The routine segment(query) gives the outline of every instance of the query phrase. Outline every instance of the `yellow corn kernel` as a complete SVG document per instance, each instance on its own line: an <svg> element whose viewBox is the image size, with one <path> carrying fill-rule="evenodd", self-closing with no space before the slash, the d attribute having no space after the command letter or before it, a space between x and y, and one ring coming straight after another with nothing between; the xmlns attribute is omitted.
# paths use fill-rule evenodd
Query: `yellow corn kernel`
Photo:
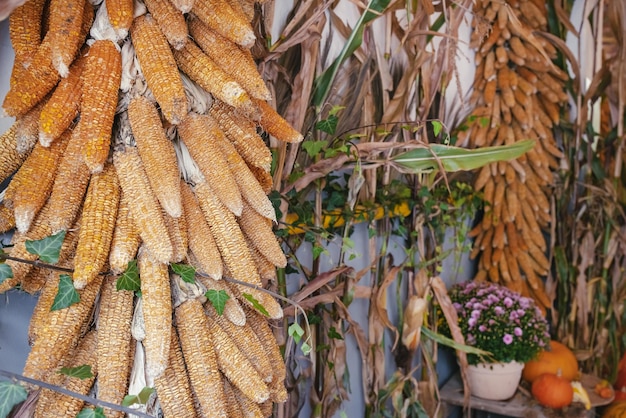
<svg viewBox="0 0 626 418"><path fill-rule="evenodd" d="M222 262L220 254L208 224L196 198L190 188L187 184L181 184L181 193L183 200L184 213L186 218L187 231L189 243L189 248L193 253L198 264L198 268L213 279L218 280L222 278Z"/></svg>
<svg viewBox="0 0 626 418"><path fill-rule="evenodd" d="M131 100L128 109L128 115L130 124L140 156L152 189L162 207L170 216L177 218L181 216L182 207L180 193L180 177L174 145L166 136L156 107L146 98L141 95Z"/></svg>
<svg viewBox="0 0 626 418"><path fill-rule="evenodd" d="M213 318L207 316L212 342L216 354L218 367L235 387L241 390L244 394L255 402L259 403L269 399L269 389L252 365L248 359L240 350L228 334L217 324Z"/></svg>
<svg viewBox="0 0 626 418"><path fill-rule="evenodd" d="M80 301L66 308L49 312L44 319L45 323L38 333L27 359L24 369L23 374L28 377L39 380L45 380L48 375L53 374L61 361L73 347L77 344L81 337L81 330L91 318L95 300L102 283L103 276L98 276L80 292Z"/></svg>
<svg viewBox="0 0 626 418"><path fill-rule="evenodd" d="M230 383L227 378L223 377L222 380L226 404L226 408L228 416L232 418L244 418L245 416L239 403L236 397L234 389Z"/></svg>
<svg viewBox="0 0 626 418"><path fill-rule="evenodd" d="M134 0L106 0L104 3L106 7L108 17L111 24L116 33L117 39L124 39L128 34L129 29L133 23L134 11Z"/></svg>
<svg viewBox="0 0 626 418"><path fill-rule="evenodd" d="M227 319L235 325L240 326L244 325L246 322L246 315L235 294L231 290L231 288L224 282L215 280L198 274L197 278L207 289L211 289L217 291L223 291L227 293L229 297L225 304L223 312L223 317Z"/></svg>
<svg viewBox="0 0 626 418"><path fill-rule="evenodd" d="M56 296L58 289L59 277L60 273L57 271L49 269L44 269L48 272L48 276L42 288L30 319L28 333L29 344L32 346L46 323L45 319L48 314Z"/></svg>
<svg viewBox="0 0 626 418"><path fill-rule="evenodd" d="M76 377L62 376L58 385L73 392L83 395L87 395L92 386L99 371L97 363L95 360L99 336L97 331L94 330L87 333L80 341L77 346L66 358L62 365L64 367L77 367L90 364L92 376L88 378L82 379ZM43 389L40 394L34 416L37 417L62 417L71 418L76 416L82 409L84 404L83 400L69 395L63 394L46 389Z"/></svg>
<svg viewBox="0 0 626 418"><path fill-rule="evenodd" d="M169 122L176 124L180 122L186 114L188 109L187 99L178 69L167 40L154 19L149 15L144 15L135 19L131 31L131 38L144 76L164 116Z"/></svg>
<svg viewBox="0 0 626 418"><path fill-rule="evenodd" d="M179 50L175 50L173 53L179 68L201 87L208 92L220 100L240 110L245 114L253 114L255 111L254 106L248 94L235 80L232 76L225 72L193 42L190 40Z"/></svg>
<svg viewBox="0 0 626 418"><path fill-rule="evenodd" d="M272 156L270 150L263 140L258 134L254 123L236 114L233 108L219 101L215 101L210 109L210 114L217 122L221 130L225 133L226 137L235 147L237 151L248 165L259 167L269 172L272 162Z"/></svg>
<svg viewBox="0 0 626 418"><path fill-rule="evenodd" d="M206 306L206 313L219 325L226 334L228 334L236 346L249 361L263 381L267 383L272 381L273 375L272 366L266 353L258 338L248 323L238 327L222 315L218 315L213 306Z"/></svg>
<svg viewBox="0 0 626 418"><path fill-rule="evenodd" d="M135 257L141 241L138 230L130 214L129 201L125 193L122 192L121 194L117 217L109 254L109 267L114 274L121 274L127 267L129 262L133 260Z"/></svg>
<svg viewBox="0 0 626 418"><path fill-rule="evenodd" d="M169 333L171 329L172 303L168 268L167 264L162 263L152 257L148 248L141 246L138 253L138 262L141 285L143 316L145 327L145 337L143 341L146 357L146 372L148 377L155 378L161 375L167 367L170 348L170 337Z"/></svg>
<svg viewBox="0 0 626 418"><path fill-rule="evenodd" d="M162 213L168 230L168 234L173 247L173 254L171 262L175 263L179 263L187 258L188 246L188 229L185 215L175 218L163 211Z"/></svg>
<svg viewBox="0 0 626 418"><path fill-rule="evenodd" d="M245 162L234 147L229 141L223 139L218 143L227 160L230 169L234 177L243 198L254 210L264 217L272 221L276 221L275 211L272 203L267 196L263 188Z"/></svg>
<svg viewBox="0 0 626 418"><path fill-rule="evenodd" d="M210 28L199 19L191 19L189 23L189 30L191 35L200 48L224 71L230 73L239 84L247 91L250 96L263 100L271 100L271 94L267 88L263 79L259 73L251 53L248 49L243 49L232 41L223 37L214 30ZM235 67L238 71L232 71Z"/></svg>
<svg viewBox="0 0 626 418"><path fill-rule="evenodd" d="M112 132L112 128L118 100L118 91L121 80L121 56L115 43L108 40L96 40L90 47L83 71L81 75L82 84L90 88L83 89L81 103L81 125L80 134L84 142L83 152L85 162L92 173L101 171L108 156Z"/></svg>
<svg viewBox="0 0 626 418"><path fill-rule="evenodd" d="M38 134L40 143L44 146L49 146L51 142L60 136L65 130L69 128L73 120L78 116L82 91L81 74L84 66L85 58L81 56L70 66L68 78L62 79L43 108L40 113L38 126L39 130Z"/></svg>
<svg viewBox="0 0 626 418"><path fill-rule="evenodd" d="M168 365L163 374L155 379L155 386L159 402L165 418L185 417L194 418L197 416L192 391L179 340L176 330L172 328Z"/></svg>
<svg viewBox="0 0 626 418"><path fill-rule="evenodd" d="M243 206L240 191L235 180L234 175L229 168L228 163L218 144L221 141L225 141L223 133L212 118L207 115L199 115L195 113L189 113L178 127L178 134L188 149L190 154L207 181L211 184L219 199L235 214L240 214Z"/></svg>
<svg viewBox="0 0 626 418"><path fill-rule="evenodd" d="M254 100L253 100L260 110L261 118L259 123L263 130L277 139L286 142L294 143L295 142L300 142L303 140L303 136L297 131L266 102L262 100Z"/></svg>
<svg viewBox="0 0 626 418"><path fill-rule="evenodd" d="M98 399L115 404L121 404L123 399L127 392L132 362L132 346L131 325L133 314L133 304L134 294L131 290L116 290L116 282L119 276L111 275L105 278L101 290L97 323L98 335L97 353L98 377ZM106 410L107 417L112 416L114 410Z"/></svg>
<svg viewBox="0 0 626 418"><path fill-rule="evenodd" d="M55 176L57 172L62 155L68 143L70 135L69 130L51 146L46 148L37 143L33 150L13 177L5 193L5 200L7 204L13 207L17 227L19 231L26 232L35 216L44 205L51 192Z"/></svg>
<svg viewBox="0 0 626 418"><path fill-rule="evenodd" d="M102 172L92 175L86 195L83 207L81 225L74 263L73 283L76 289L82 289L96 277L103 269L107 261L116 219L120 196L120 189L115 168L111 165L107 165Z"/></svg>
<svg viewBox="0 0 626 418"><path fill-rule="evenodd" d="M11 42L15 55L15 63L19 65L26 66L30 65L30 59L36 52L38 47L41 43L42 37L42 19L44 10L47 0L28 0L13 10L9 17L9 34Z"/></svg>
<svg viewBox="0 0 626 418"><path fill-rule="evenodd" d="M166 263L170 261L173 255L173 249L161 211L159 204L152 191L136 147L128 147L123 151L115 151L113 157L114 163L122 189L132 204L130 208L132 218L143 242L153 256L162 263Z"/></svg>
<svg viewBox="0 0 626 418"><path fill-rule="evenodd" d="M64 153L61 158L48 203L51 211L56 215L49 219L49 224L52 232L55 233L61 230L68 230L72 225L81 207L88 185L90 177L90 171L83 160L82 148L84 144L80 135L81 125L80 123L72 133Z"/></svg>
<svg viewBox="0 0 626 418"><path fill-rule="evenodd" d="M0 137L0 181L3 181L10 177L22 164L28 156L28 153L20 154L17 150L17 131L18 123L14 122Z"/></svg>
<svg viewBox="0 0 626 418"><path fill-rule="evenodd" d="M84 38L81 39L82 16L86 1L82 0L73 1L67 0L50 0L49 13L49 27L46 37L50 37L51 47L51 54L52 62L54 67L62 77L67 77L69 71L69 67L80 46L84 42ZM92 7L88 3L86 7Z"/></svg>
<svg viewBox="0 0 626 418"><path fill-rule="evenodd" d="M245 17L234 10L226 0L207 0L203 1L195 1L191 11L210 28L229 40L246 48L250 48L254 43L256 38L253 30L250 24Z"/></svg>
<svg viewBox="0 0 626 418"><path fill-rule="evenodd" d="M178 306L175 311L176 326L191 385L199 403L199 415L205 416L226 417L225 404L221 374L218 369L217 356L215 349L216 345L209 328L208 319L204 312L201 302L196 299L189 299Z"/></svg>
<svg viewBox="0 0 626 418"><path fill-rule="evenodd" d="M281 247L276 238L272 229L272 222L268 219L262 216L245 201L242 213L238 220L239 225L244 235L247 239L261 254L278 267L286 267L287 261Z"/></svg>
<svg viewBox="0 0 626 418"><path fill-rule="evenodd" d="M259 183L263 191L268 194L272 191L273 187L273 179L270 171L253 165L248 165L250 170L256 179Z"/></svg>
<svg viewBox="0 0 626 418"><path fill-rule="evenodd" d="M187 41L189 36L188 29L184 14L169 0L145 0L144 2L150 13L158 25L170 45L175 49L181 49Z"/></svg>

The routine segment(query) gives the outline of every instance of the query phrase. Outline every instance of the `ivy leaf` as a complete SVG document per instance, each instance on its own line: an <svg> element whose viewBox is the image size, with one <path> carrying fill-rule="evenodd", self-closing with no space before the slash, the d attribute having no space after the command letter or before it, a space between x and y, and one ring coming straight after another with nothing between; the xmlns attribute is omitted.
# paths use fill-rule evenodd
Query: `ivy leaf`
<svg viewBox="0 0 626 418"><path fill-rule="evenodd" d="M255 297L250 294L246 293L243 293L243 297L249 301L253 306L256 309L261 313L266 316L269 317L269 312L260 304L258 300L254 298Z"/></svg>
<svg viewBox="0 0 626 418"><path fill-rule="evenodd" d="M52 311L63 309L68 307L80 301L80 295L74 287L73 282L70 276L66 274L61 274L60 277L58 291L53 303L52 307L49 309Z"/></svg>
<svg viewBox="0 0 626 418"><path fill-rule="evenodd" d="M220 290L210 289L204 294L211 303L215 309L218 315L222 315L227 301L230 297L225 290Z"/></svg>
<svg viewBox="0 0 626 418"><path fill-rule="evenodd" d="M443 126L441 122L437 120L433 120L431 123L433 130L433 132L435 137L439 135L442 130L442 126Z"/></svg>
<svg viewBox="0 0 626 418"><path fill-rule="evenodd" d="M56 234L44 238L39 240L25 240L25 246L27 251L32 254L38 255L40 260L52 264L56 264L59 259L60 250L65 237L66 232L62 230Z"/></svg>
<svg viewBox="0 0 626 418"><path fill-rule="evenodd" d="M90 365L85 364L80 366L74 367L62 367L58 373L71 377L77 378L82 380L91 378L94 376Z"/></svg>
<svg viewBox="0 0 626 418"><path fill-rule="evenodd" d="M140 281L138 269L136 260L131 260L128 264L126 269L122 275L117 279L116 284L116 288L119 292L119 290L127 290L131 291L136 292L140 291Z"/></svg>
<svg viewBox="0 0 626 418"><path fill-rule="evenodd" d="M317 245L312 246L313 260L315 260L323 253L327 252L327 251L323 246Z"/></svg>
<svg viewBox="0 0 626 418"><path fill-rule="evenodd" d="M318 141L314 141L308 140L310 141L304 141L301 145L303 149L307 152L308 156L312 158L318 155L321 151L323 149L328 145L328 141L322 140Z"/></svg>
<svg viewBox="0 0 626 418"><path fill-rule="evenodd" d="M309 355L312 350L312 348L308 343L304 342L303 342L300 348L301 348L302 353L305 355Z"/></svg>
<svg viewBox="0 0 626 418"><path fill-rule="evenodd" d="M146 404L150 398L151 394L155 392L155 389L150 387L145 387L136 395L126 395L122 402L122 406L126 406L126 407L130 406L134 404Z"/></svg>
<svg viewBox="0 0 626 418"><path fill-rule="evenodd" d="M0 418L6 418L14 406L27 399L27 392L25 388L19 384L15 384L9 381L0 381Z"/></svg>
<svg viewBox="0 0 626 418"><path fill-rule="evenodd" d="M96 407L95 409L89 408L85 408L80 411L79 414L77 414L76 418L106 418L104 411L102 407Z"/></svg>
<svg viewBox="0 0 626 418"><path fill-rule="evenodd" d="M10 278L13 278L13 274L12 270L10 266L4 263L3 263L1 264L0 265L0 284L4 282L6 280Z"/></svg>
<svg viewBox="0 0 626 418"><path fill-rule="evenodd" d="M320 120L315 124L315 128L331 135L335 133L338 122L338 116L334 115L329 115L327 119Z"/></svg>
<svg viewBox="0 0 626 418"><path fill-rule="evenodd" d="M342 340L344 339L342 335L339 333L337 331L335 327L330 327L330 328L327 334L329 338L337 339Z"/></svg>
<svg viewBox="0 0 626 418"><path fill-rule="evenodd" d="M186 264L171 263L170 265L172 269L176 274L180 275L183 281L189 283L195 283L195 278L196 270L193 266Z"/></svg>
<svg viewBox="0 0 626 418"><path fill-rule="evenodd" d="M292 337L296 343L299 343L301 339L304 334L304 331L300 325L296 322L295 322L289 326L288 331L288 335Z"/></svg>

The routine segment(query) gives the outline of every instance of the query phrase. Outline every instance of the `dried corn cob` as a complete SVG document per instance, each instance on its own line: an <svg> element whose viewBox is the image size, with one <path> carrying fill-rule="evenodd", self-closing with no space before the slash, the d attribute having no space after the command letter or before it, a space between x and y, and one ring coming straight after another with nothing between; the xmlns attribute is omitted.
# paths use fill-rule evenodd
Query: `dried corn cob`
<svg viewBox="0 0 626 418"><path fill-rule="evenodd" d="M80 133L81 126L80 122L76 129L72 132L71 137L59 164L58 172L55 178L49 200L50 212L56 214L48 220L51 231L55 233L61 230L67 230L71 227L82 204L88 185L90 177L90 170L85 164L83 160L82 148L84 144Z"/></svg>
<svg viewBox="0 0 626 418"><path fill-rule="evenodd" d="M179 263L187 258L188 246L188 229L185 215L175 219L163 211L163 217L165 221L170 239L173 249L173 254L171 262L175 263Z"/></svg>
<svg viewBox="0 0 626 418"><path fill-rule="evenodd" d="M261 344L265 349L268 357L273 367L273 381L277 381L282 384L286 376L286 367L279 347L266 318L257 312L247 307L244 307L247 319L251 328L256 334Z"/></svg>
<svg viewBox="0 0 626 418"><path fill-rule="evenodd" d="M303 136L297 131L269 105L266 101L260 100L253 100L259 109L261 114L261 118L259 123L263 130L277 139L286 142L294 143L295 142L300 142L303 140Z"/></svg>
<svg viewBox="0 0 626 418"><path fill-rule="evenodd" d="M271 382L273 378L273 373L272 366L266 352L258 338L248 323L241 326L237 326L223 316L218 314L212 306L207 306L206 311L210 318L212 318L224 332L230 336L233 342L241 352L249 361L252 366L264 382Z"/></svg>
<svg viewBox="0 0 626 418"><path fill-rule="evenodd" d="M235 325L240 326L244 325L246 322L246 315L238 300L231 290L231 289L224 281L217 281L208 277L198 275L197 277L208 290L223 291L227 293L229 297L225 304L223 312L223 317L227 319Z"/></svg>
<svg viewBox="0 0 626 418"><path fill-rule="evenodd" d="M257 3L253 0L236 0L239 4L241 11L246 18L249 23L253 20L255 13L255 3Z"/></svg>
<svg viewBox="0 0 626 418"><path fill-rule="evenodd" d="M0 137L0 180L3 181L12 175L22 164L28 156L28 153L20 154L17 150L17 129L18 123L14 122Z"/></svg>
<svg viewBox="0 0 626 418"><path fill-rule="evenodd" d="M81 57L76 60L70 67L68 77L62 80L56 88L48 101L43 108L39 117L39 141L44 146L49 146L51 142L60 136L65 130L69 128L72 122L78 115L80 108L80 102L82 94L81 74L84 66L85 58Z"/></svg>
<svg viewBox="0 0 626 418"><path fill-rule="evenodd" d="M49 313L58 291L59 279L60 273L50 269L45 269L48 275L39 295L30 320L28 334L29 344L32 346L46 323L45 318Z"/></svg>
<svg viewBox="0 0 626 418"><path fill-rule="evenodd" d="M257 403L263 402L269 398L269 389L249 361L236 345L231 338L211 317L207 317L211 338L216 355L218 367L235 387L239 388L245 395Z"/></svg>
<svg viewBox="0 0 626 418"><path fill-rule="evenodd" d="M23 154L31 152L38 138L39 124L39 119L42 110L47 101L48 98L46 97L21 117L16 120L17 126L16 138L17 142L17 152Z"/></svg>
<svg viewBox="0 0 626 418"><path fill-rule="evenodd" d="M57 72L63 77L67 77L69 72L69 67L73 60L80 46L84 41L84 37L81 37L81 32L83 11L85 7L91 7L90 3L85 6L85 0L70 1L64 0L50 0L49 15L49 28L45 38L49 38L51 46L51 57L52 63Z"/></svg>
<svg viewBox="0 0 626 418"><path fill-rule="evenodd" d="M190 188L187 184L181 184L181 191L189 241L189 248L193 253L198 264L199 269L213 279L218 280L222 278L222 262L220 254L208 224L196 198Z"/></svg>
<svg viewBox="0 0 626 418"><path fill-rule="evenodd" d="M274 208L263 188L245 162L231 143L223 138L218 141L219 146L226 157L230 169L234 177L243 198L256 212L271 221L276 221L276 216Z"/></svg>
<svg viewBox="0 0 626 418"><path fill-rule="evenodd" d="M259 252L249 240L247 240L251 255L257 269L262 280L264 285L265 285L267 281L272 281L272 282L276 280L276 266Z"/></svg>
<svg viewBox="0 0 626 418"><path fill-rule="evenodd" d="M162 126L158 112L154 105L146 97L138 96L131 101L128 108L128 116L138 150L152 189L162 207L170 216L177 218L181 216L182 207L180 193L180 178L174 146L166 136Z"/></svg>
<svg viewBox="0 0 626 418"><path fill-rule="evenodd" d="M11 42L15 55L15 65L28 66L31 58L36 52L38 47L41 43L42 37L42 19L46 0L28 0L14 10L9 17L9 34Z"/></svg>
<svg viewBox="0 0 626 418"><path fill-rule="evenodd" d="M179 339L177 334L176 329L172 328L168 365L163 374L155 379L155 385L159 401L165 418L172 418L182 416L192 418L197 416L196 410L194 405L191 386L183 357Z"/></svg>
<svg viewBox="0 0 626 418"><path fill-rule="evenodd" d="M191 11L194 4L194 0L172 0L172 2L177 9L181 12L186 14L190 12Z"/></svg>
<svg viewBox="0 0 626 418"><path fill-rule="evenodd" d="M252 97L263 100L271 100L271 95L259 73L253 58L249 50L240 48L237 44L225 38L210 28L199 19L191 19L189 23L189 30L191 35L204 52L223 70L232 74L235 79L248 93ZM237 67L237 71L230 70Z"/></svg>
<svg viewBox="0 0 626 418"><path fill-rule="evenodd" d="M232 418L243 418L244 414L240 405L237 399L234 391L232 386L226 378L222 376L223 389L224 391L226 406L227 415Z"/></svg>
<svg viewBox="0 0 626 418"><path fill-rule="evenodd" d="M121 192L120 201L117 215L115 223L115 227L109 253L109 267L114 274L121 274L127 267L129 262L134 259L141 241L138 230L131 216L129 207L130 203L125 193Z"/></svg>
<svg viewBox="0 0 626 418"><path fill-rule="evenodd" d="M220 128L225 134L227 139L233 144L238 152L248 165L259 167L269 172L272 160L271 152L261 137L257 134L256 127L254 123L237 116L232 108L221 102L217 101L210 107L210 115L217 121Z"/></svg>
<svg viewBox="0 0 626 418"><path fill-rule="evenodd" d="M13 210L7 207L3 200L0 204L0 233L4 233L14 228L15 226L15 219L13 215Z"/></svg>
<svg viewBox="0 0 626 418"><path fill-rule="evenodd" d="M139 250L138 261L141 284L143 316L145 325L145 337L143 341L146 354L146 372L149 378L155 378L161 375L166 369L170 350L170 339L172 304L168 269L166 264L160 262L152 257L147 248L142 246Z"/></svg>
<svg viewBox="0 0 626 418"><path fill-rule="evenodd" d="M224 395L221 380L221 374L218 369L217 360L217 355L214 348L216 345L209 327L208 319L204 313L202 305L197 299L190 299L179 305L175 311L177 329L184 358L192 388L199 402L199 413L205 416L221 416L226 417Z"/></svg>
<svg viewBox="0 0 626 418"><path fill-rule="evenodd" d="M193 6L191 11L203 22L210 28L229 40L246 48L252 47L256 38L254 32L250 24L245 17L239 14L230 6L226 0L206 0L194 2Z"/></svg>
<svg viewBox="0 0 626 418"><path fill-rule="evenodd" d="M244 235L251 244L264 256L275 265L279 267L286 267L287 261L280 245L277 240L272 228L272 222L268 219L262 216L246 202L244 205L242 213L238 220L239 225Z"/></svg>
<svg viewBox="0 0 626 418"><path fill-rule="evenodd" d="M233 77L226 73L198 47L195 43L190 40L179 50L174 51L174 57L180 69L205 90L220 100L240 110L245 114L254 114L254 108L250 98L244 89L237 83Z"/></svg>
<svg viewBox="0 0 626 418"><path fill-rule="evenodd" d="M133 312L133 303L134 295L132 291L116 289L117 276L111 275L105 278L101 291L97 326L98 332L97 358L98 372L98 399L120 405L127 392L132 362L132 349L131 326ZM107 417L124 417L123 413L111 410L106 410Z"/></svg>
<svg viewBox="0 0 626 418"><path fill-rule="evenodd" d="M18 230L25 233L29 228L33 219L45 203L51 191L61 156L69 142L70 132L68 131L50 147L46 148L38 144L13 177L5 193L5 201L13 208Z"/></svg>
<svg viewBox="0 0 626 418"><path fill-rule="evenodd" d="M115 226L115 222L120 198L120 190L116 172L112 165L106 165L103 171L92 175L86 195L84 204L78 243L74 263L73 281L75 289L82 289L96 277L103 269L106 263Z"/></svg>
<svg viewBox="0 0 626 418"><path fill-rule="evenodd" d="M116 33L118 39L125 39L133 23L134 11L134 4L133 0L106 0L104 3L106 7L108 17L111 24Z"/></svg>
<svg viewBox="0 0 626 418"><path fill-rule="evenodd" d="M235 180L234 175L229 168L228 163L218 144L224 140L224 136L214 120L209 115L200 115L193 113L189 113L178 127L178 133L198 167L206 179L212 186L219 199L225 204L228 209L237 215L241 213L243 203L239 189Z"/></svg>
<svg viewBox="0 0 626 418"><path fill-rule="evenodd" d="M161 211L157 200L150 188L149 182L136 147L128 147L123 151L115 151L113 157L114 163L122 190L133 203L131 209L131 215L145 245L153 256L162 263L167 263L173 257L173 249Z"/></svg>
<svg viewBox="0 0 626 418"><path fill-rule="evenodd" d="M242 416L245 418L260 418L264 416L259 403L254 402L253 400L248 397L235 386L233 386L232 391L236 402L238 403L239 407L243 414Z"/></svg>
<svg viewBox="0 0 626 418"><path fill-rule="evenodd" d="M150 13L158 25L170 45L177 50L182 48L188 40L188 28L183 13L169 0L145 0L144 2Z"/></svg>
<svg viewBox="0 0 626 418"><path fill-rule="evenodd" d="M102 283L102 276L98 276L80 292L80 301L66 308L49 312L44 319L45 323L40 330L28 356L24 369L23 374L34 379L45 381L48 375L53 372L60 362L81 338L80 331L91 316L95 300Z"/></svg>
<svg viewBox="0 0 626 418"><path fill-rule="evenodd" d="M175 61L167 41L156 22L149 14L136 18L131 29L131 36L137 57L147 82L159 106L164 117L171 123L176 124L180 122L187 113L187 100L180 75Z"/></svg>
<svg viewBox="0 0 626 418"><path fill-rule="evenodd" d="M83 90L81 102L81 125L80 134L84 143L84 159L92 174L101 171L108 156L112 132L113 120L116 109L121 78L121 56L115 44L108 40L97 40L90 47L83 71L81 75L82 84L90 87Z"/></svg>
<svg viewBox="0 0 626 418"><path fill-rule="evenodd" d="M251 172L254 176L264 192L264 193L268 194L272 192L273 186L273 179L270 171L253 165L248 165Z"/></svg>
<svg viewBox="0 0 626 418"><path fill-rule="evenodd" d="M78 345L66 359L63 366L68 367L77 367L90 364L92 376L84 379L75 377L65 376L60 384L63 388L82 395L87 395L94 382L96 375L98 375L98 366L94 358L96 354L98 342L98 334L95 330L87 333L80 341ZM83 406L84 402L82 399L44 389L40 394L34 417L62 417L73 418L79 413Z"/></svg>

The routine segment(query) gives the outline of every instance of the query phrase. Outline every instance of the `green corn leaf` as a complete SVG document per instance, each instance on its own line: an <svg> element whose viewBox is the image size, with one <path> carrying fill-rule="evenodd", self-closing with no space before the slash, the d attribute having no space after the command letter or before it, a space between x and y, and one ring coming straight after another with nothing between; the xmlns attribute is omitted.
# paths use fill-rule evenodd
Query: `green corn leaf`
<svg viewBox="0 0 626 418"><path fill-rule="evenodd" d="M519 157L531 149L536 141L530 140L523 140L510 145L467 149L459 147L436 144L431 144L422 148L416 148L393 157L392 161L398 170L411 173L437 171L441 166L447 172L452 172L464 170L472 170L494 162L511 160Z"/></svg>
<svg viewBox="0 0 626 418"><path fill-rule="evenodd" d="M493 355L491 353L477 348L472 346L464 345L458 343L452 339L441 334L435 332L425 327L421 327L421 333L426 337L440 344L453 348L453 349L463 351L470 354L473 354L484 357L490 357Z"/></svg>
<svg viewBox="0 0 626 418"><path fill-rule="evenodd" d="M54 264L58 262L61 248L66 232L62 230L56 234L44 238L39 240L25 240L25 246L27 251L32 254L38 255L40 260L46 263Z"/></svg>

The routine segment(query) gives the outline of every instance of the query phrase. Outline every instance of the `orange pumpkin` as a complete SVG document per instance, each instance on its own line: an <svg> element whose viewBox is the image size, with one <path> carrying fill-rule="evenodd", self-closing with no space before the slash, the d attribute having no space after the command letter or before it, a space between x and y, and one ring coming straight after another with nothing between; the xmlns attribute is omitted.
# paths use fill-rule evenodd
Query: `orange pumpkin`
<svg viewBox="0 0 626 418"><path fill-rule="evenodd" d="M538 403L545 407L554 408L562 408L569 405L573 401L574 391L569 380L557 375L548 373L544 373L533 381L531 388L531 391Z"/></svg>
<svg viewBox="0 0 626 418"><path fill-rule="evenodd" d="M626 401L617 401L619 402L614 402L606 408L601 418L626 418Z"/></svg>
<svg viewBox="0 0 626 418"><path fill-rule="evenodd" d="M557 341L550 341L550 350L543 351L538 354L537 358L526 363L521 377L528 382L532 382L544 373L557 374L569 381L575 380L578 376L578 363L576 358L572 351L565 345Z"/></svg>

